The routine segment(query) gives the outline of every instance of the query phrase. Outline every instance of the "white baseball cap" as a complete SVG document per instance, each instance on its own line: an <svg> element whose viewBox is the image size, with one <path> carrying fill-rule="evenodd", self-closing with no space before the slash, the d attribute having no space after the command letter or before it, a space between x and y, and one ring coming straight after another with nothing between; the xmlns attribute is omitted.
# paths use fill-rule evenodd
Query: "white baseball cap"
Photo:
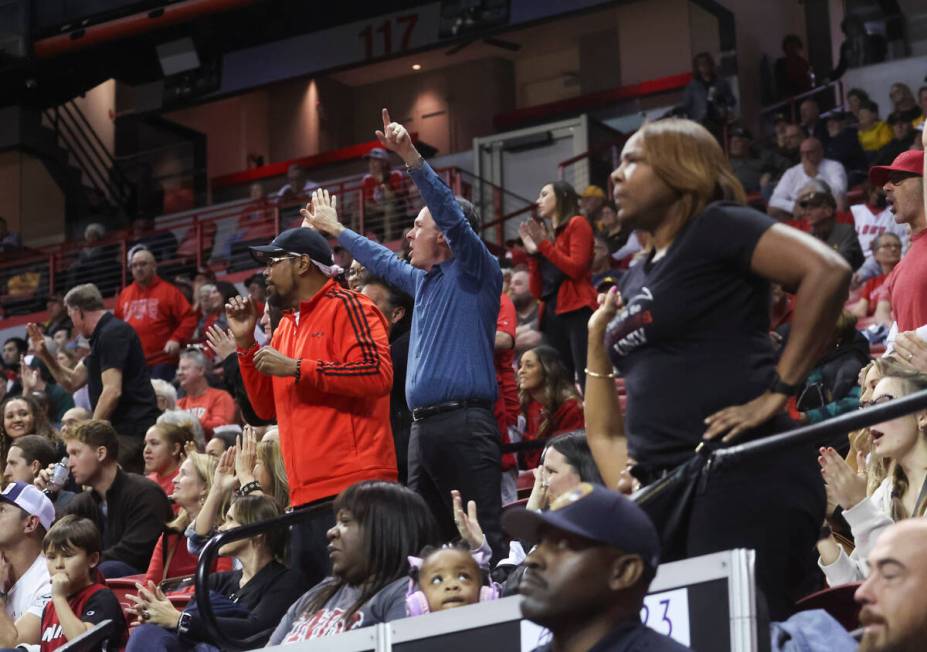
<svg viewBox="0 0 927 652"><path fill-rule="evenodd" d="M0 499L17 506L28 514L38 517L41 524L48 531L55 520L55 509L49 498L33 485L18 481L7 485L0 494Z"/></svg>

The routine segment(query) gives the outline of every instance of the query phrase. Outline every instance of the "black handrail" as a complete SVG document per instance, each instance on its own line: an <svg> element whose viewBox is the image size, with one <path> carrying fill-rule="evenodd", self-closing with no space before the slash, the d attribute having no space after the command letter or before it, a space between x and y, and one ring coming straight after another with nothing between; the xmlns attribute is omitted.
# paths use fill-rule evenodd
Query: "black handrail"
<svg viewBox="0 0 927 652"><path fill-rule="evenodd" d="M716 469L721 463L726 464L757 453L766 453L794 445L809 444L825 441L832 436L857 430L920 410L927 409L927 389L904 397L875 406L864 408L817 423L769 436L753 441L734 445L714 451L711 456L712 464ZM536 439L505 444L501 446L502 453L511 453L542 448L548 443L549 439Z"/></svg>
<svg viewBox="0 0 927 652"><path fill-rule="evenodd" d="M58 120L58 133L70 153L74 158L83 173L97 191L106 196L106 191L109 187L106 181L105 173L95 166L87 151L88 145L84 144L74 131L75 127L65 120Z"/></svg>
<svg viewBox="0 0 927 652"><path fill-rule="evenodd" d="M127 177L124 175L115 158L109 151L98 134L74 100L71 100L64 105L71 111L77 115L79 119L83 124L82 135L85 131L90 134L90 140L95 143L97 148L102 154L105 160L104 167L110 170L115 179L113 181L114 185L118 188L122 197L123 201L127 201L131 193L131 185Z"/></svg>
<svg viewBox="0 0 927 652"><path fill-rule="evenodd" d="M921 410L927 409L927 390L923 390L879 405L863 408L819 423L806 426L758 440L732 446L714 451L710 458L715 466L738 461L745 457L777 450L795 445L806 445L826 440L830 436L850 432Z"/></svg>
<svg viewBox="0 0 927 652"><path fill-rule="evenodd" d="M220 649L243 650L250 649L267 637L271 632L264 631L240 641L229 636L219 628L209 597L208 577L216 559L219 549L227 543L259 535L270 529L292 525L321 510L332 510L332 501L326 501L293 510L277 518L239 527L219 533L211 538L205 545L200 553L195 576L195 600L210 642L216 644Z"/></svg>

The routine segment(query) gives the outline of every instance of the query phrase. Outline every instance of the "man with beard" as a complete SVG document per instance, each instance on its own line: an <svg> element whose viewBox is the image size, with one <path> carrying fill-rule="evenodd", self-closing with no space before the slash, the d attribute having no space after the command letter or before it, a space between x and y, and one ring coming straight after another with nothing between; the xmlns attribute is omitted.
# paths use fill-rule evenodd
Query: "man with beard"
<svg viewBox="0 0 927 652"><path fill-rule="evenodd" d="M260 348L253 337L258 314L252 299L236 295L226 305L229 327L236 341L242 378L255 414L263 419L278 419L281 450L288 478L292 506L296 509L327 501L352 484L364 480L397 480L396 458L390 427L389 395L393 374L385 319L370 299L356 292L342 289L333 277L333 252L324 237L315 229L297 228L284 231L268 245L250 248L256 259L265 265L268 304L285 312L268 345ZM333 510L320 508L292 528L291 566L300 570L311 586L320 581L329 573L326 533L334 524ZM247 493L260 487L246 485L240 491Z"/></svg>
<svg viewBox="0 0 927 652"><path fill-rule="evenodd" d="M515 351L518 358L524 352L541 344L543 339L539 330L538 319L538 302L530 290L530 274L525 270L518 270L513 273L509 288L509 295L515 307L517 316L517 323L515 341Z"/></svg>
<svg viewBox="0 0 927 652"><path fill-rule="evenodd" d="M525 560L526 569L520 582L521 610L524 617L550 630L553 635L551 642L538 648L533 652L685 652L688 648L648 628L639 620L643 602L658 565L660 543L654 525L640 507L624 496L600 486L583 483L558 498L546 513L514 508L503 516L503 527L514 538L536 544Z"/></svg>
<svg viewBox="0 0 927 652"><path fill-rule="evenodd" d="M927 584L927 557L923 554L927 543L927 522L920 517L901 521L889 527L880 535L868 558L870 574L855 593L855 600L861 604L860 621L865 628L858 652L918 652L924 649L927 637L927 593L924 589Z"/></svg>

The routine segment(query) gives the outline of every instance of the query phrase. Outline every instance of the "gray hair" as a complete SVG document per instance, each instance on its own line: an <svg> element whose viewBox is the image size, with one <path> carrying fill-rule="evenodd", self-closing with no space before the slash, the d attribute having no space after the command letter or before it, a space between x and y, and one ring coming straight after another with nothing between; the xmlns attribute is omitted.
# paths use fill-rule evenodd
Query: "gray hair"
<svg viewBox="0 0 927 652"><path fill-rule="evenodd" d="M198 366L205 371L208 367L207 361L205 355L200 350L193 348L189 348L180 353L180 357L190 359Z"/></svg>
<svg viewBox="0 0 927 652"><path fill-rule="evenodd" d="M157 397L165 399L169 410L173 410L176 409L177 397L177 392L173 385L162 379L153 378L151 381L152 386Z"/></svg>
<svg viewBox="0 0 927 652"><path fill-rule="evenodd" d="M902 243L901 237L897 234L893 232L889 231L885 231L873 239L870 244L870 247L873 254L877 251L880 246L880 242L883 237L889 237L894 238L900 246Z"/></svg>
<svg viewBox="0 0 927 652"><path fill-rule="evenodd" d="M156 425L171 425L176 426L190 430L193 434L194 441L199 452L205 450L205 434L203 428L198 419L189 412L178 409L169 409L162 413L156 420Z"/></svg>
<svg viewBox="0 0 927 652"><path fill-rule="evenodd" d="M90 223L85 227L84 232L84 239L87 240L91 234L97 234L100 239L105 236L106 230L103 224L99 223Z"/></svg>
<svg viewBox="0 0 927 652"><path fill-rule="evenodd" d="M96 311L105 309L102 296L97 286L91 283L87 283L76 286L68 291L64 298L65 307L87 311Z"/></svg>

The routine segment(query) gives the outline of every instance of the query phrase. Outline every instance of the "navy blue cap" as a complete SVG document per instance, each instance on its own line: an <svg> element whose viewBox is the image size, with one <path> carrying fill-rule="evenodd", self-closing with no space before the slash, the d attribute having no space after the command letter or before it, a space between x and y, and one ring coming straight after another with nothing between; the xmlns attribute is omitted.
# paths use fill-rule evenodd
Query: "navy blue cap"
<svg viewBox="0 0 927 652"><path fill-rule="evenodd" d="M332 250L326 238L317 230L306 227L299 227L283 231L268 245L250 247L251 254L260 264L266 264L268 258L292 254L307 255L315 262L328 266L333 264Z"/></svg>
<svg viewBox="0 0 927 652"><path fill-rule="evenodd" d="M503 528L511 535L529 543L536 543L540 540L542 528L548 527L582 537L591 541L615 548L623 552L640 555L644 562L654 570L659 565L660 543L657 531L649 517L638 505L623 495L600 486L583 483L574 489L566 492L556 499L549 510L542 512L530 511L523 508L513 509L503 514L502 521Z"/></svg>

